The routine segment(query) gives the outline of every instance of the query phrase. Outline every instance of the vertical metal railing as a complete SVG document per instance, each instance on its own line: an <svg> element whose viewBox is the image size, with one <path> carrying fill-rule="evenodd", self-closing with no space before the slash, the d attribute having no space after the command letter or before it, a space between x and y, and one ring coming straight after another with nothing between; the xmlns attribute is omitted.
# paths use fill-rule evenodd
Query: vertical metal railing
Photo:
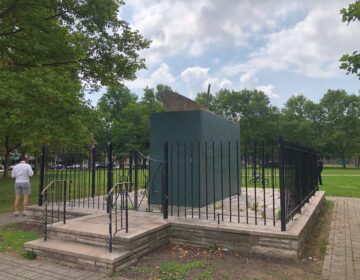
<svg viewBox="0 0 360 280"><path fill-rule="evenodd" d="M168 208L169 196L168 181L169 175L168 177L169 172L168 167L168 142L166 141L164 145L164 156L163 173L162 171L163 177L163 181L162 179L163 185L162 199L163 203L162 205L163 213L163 217L164 219L168 219Z"/></svg>
<svg viewBox="0 0 360 280"><path fill-rule="evenodd" d="M129 185L132 183L127 181L128 182L121 182L114 185L109 191L106 196L106 199L109 211L108 213L109 223L108 227L109 231L109 245L108 249L111 254L113 247L113 241L115 236L119 231L124 230L128 234L129 224L128 202L129 196L128 192L129 190Z"/></svg>
<svg viewBox="0 0 360 280"><path fill-rule="evenodd" d="M294 144L290 144L280 141L278 146L268 145L264 142L240 145L238 140L228 141L210 141L199 142L169 143L164 143L162 174L159 202L164 215L175 215L179 217L203 219L212 219L218 222L236 222L256 225L261 223L266 226L273 226L280 225L281 230L286 230L286 224L289 220L289 214L294 207L299 211L313 193L314 187L309 187L305 181L312 182L314 174L311 169L314 161L309 155L310 151ZM288 186L289 182L294 182L293 191ZM170 184L170 188L166 189L166 184ZM165 208L165 201L170 204ZM153 198L156 205L157 198ZM295 148L296 154L292 152ZM171 209L168 213L167 208Z"/></svg>
<svg viewBox="0 0 360 280"><path fill-rule="evenodd" d="M41 195L44 201L40 205L45 204L44 209L43 232L45 242L48 238L48 225L61 221L66 225L67 213L67 196L68 198L67 187L73 182L70 180L53 180L42 190ZM51 222L48 222L49 214L51 215ZM51 209L48 208L50 203ZM62 218L61 215L61 209L62 211ZM54 220L54 214L56 215ZM49 192L50 194L50 200L49 197Z"/></svg>
<svg viewBox="0 0 360 280"><path fill-rule="evenodd" d="M285 232L287 222L297 213L301 213L301 208L310 201L311 196L313 196L318 189L316 161L316 152L307 147L292 143L285 142L282 138L279 138L279 145L280 173L279 175L280 187L281 213L281 230Z"/></svg>

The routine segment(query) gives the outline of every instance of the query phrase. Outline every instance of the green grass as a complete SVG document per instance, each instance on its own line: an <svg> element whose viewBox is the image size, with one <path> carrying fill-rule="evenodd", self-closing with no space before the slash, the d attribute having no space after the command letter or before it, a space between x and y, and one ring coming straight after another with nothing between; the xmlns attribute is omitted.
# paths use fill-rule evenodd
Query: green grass
<svg viewBox="0 0 360 280"><path fill-rule="evenodd" d="M90 171L72 170L51 170L45 173L45 185L55 179L70 178L71 176L72 182L70 189L68 185L68 196L72 197L81 198L90 196L91 176ZM14 188L14 179L10 177L10 172L8 178L4 179L2 177L3 173L0 173L0 213L4 213L13 211L14 197L15 199ZM106 169L103 170L97 170L96 174L95 183L96 195L105 195L107 188ZM30 178L32 192L29 198L29 205L35 205L38 203L39 175L35 175ZM143 170L139 170L138 175L139 189L143 188L147 172ZM113 170L113 184L120 182L122 173L118 170ZM133 179L135 176L135 171L133 171ZM60 188L60 183L57 184ZM22 199L21 204L22 206Z"/></svg>
<svg viewBox="0 0 360 280"><path fill-rule="evenodd" d="M341 163L331 164L325 163L324 166L326 168L343 168L343 165ZM346 164L346 168L359 168L353 164Z"/></svg>
<svg viewBox="0 0 360 280"><path fill-rule="evenodd" d="M326 194L330 196L339 196L356 197L360 197L360 177L355 176L351 177L352 176L323 176L323 184L324 185L320 186L320 190L322 190L326 191Z"/></svg>
<svg viewBox="0 0 360 280"><path fill-rule="evenodd" d="M360 169L351 169L333 168L325 168L323 172L322 171L322 175L355 175L359 175L360 177Z"/></svg>
<svg viewBox="0 0 360 280"><path fill-rule="evenodd" d="M23 244L29 241L34 240L40 238L40 234L33 230L27 230L19 229L16 224L12 224L0 230L0 252L9 252L18 254L28 258L33 258L36 256L23 249Z"/></svg>
<svg viewBox="0 0 360 280"><path fill-rule="evenodd" d="M13 211L15 209L13 208L15 196L14 185L14 179L10 178L5 178L7 179L0 178L0 213L4 213ZM36 175L31 178L31 187L32 191L29 197L29 205L32 205L37 204L38 194L39 181L39 177L40 176ZM22 204L22 197L21 199L21 206ZM1 177L3 173L0 173Z"/></svg>
<svg viewBox="0 0 360 280"><path fill-rule="evenodd" d="M325 168L322 174L323 176L323 184L319 189L326 191L327 195L334 196L339 196L360 197L360 176L345 176L348 175L360 175L360 169L353 169L331 168L329 169ZM13 211L14 191L14 179L10 178L4 179L0 177L0 213L10 212ZM40 176L36 175L31 178L32 192L30 198L29 205L37 204L38 194L39 181L39 177ZM103 182L102 178L96 181ZM339 176L326 176L328 175L341 175ZM138 177L142 178L141 173ZM83 176L80 172L79 176ZM88 175L83 177L88 178ZM242 179L244 180L244 175ZM114 182L116 180L114 177ZM244 187L244 181L243 184Z"/></svg>
<svg viewBox="0 0 360 280"><path fill-rule="evenodd" d="M191 271L200 268L207 266L205 261L197 261L195 262L186 263L174 262L168 262L160 264L160 278L158 279L169 280L174 280L187 279L188 276ZM202 277L200 278L207 279L212 279L210 278L209 277L209 271L206 271Z"/></svg>
<svg viewBox="0 0 360 280"><path fill-rule="evenodd" d="M360 197L360 176L346 176L349 175L360 175L360 169L343 169L339 168L335 169L331 168L332 169L325 169L322 173L323 184L319 189L326 191L326 194L330 196L341 196L356 197ZM331 176L325 176L329 174Z"/></svg>

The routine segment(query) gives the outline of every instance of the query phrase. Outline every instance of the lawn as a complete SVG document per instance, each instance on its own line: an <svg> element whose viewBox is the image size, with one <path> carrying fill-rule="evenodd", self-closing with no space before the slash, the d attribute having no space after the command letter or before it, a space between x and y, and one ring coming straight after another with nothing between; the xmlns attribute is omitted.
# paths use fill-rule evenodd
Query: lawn
<svg viewBox="0 0 360 280"><path fill-rule="evenodd" d="M32 253L24 250L23 245L24 243L40 238L41 234L38 230L29 226L24 223L19 223L17 224L11 224L4 227L0 227L0 252L9 252L17 254L29 258L33 258L36 256Z"/></svg>
<svg viewBox="0 0 360 280"><path fill-rule="evenodd" d="M360 197L360 169L352 169L330 168L325 168L322 174L323 176L323 185L319 188L326 191L327 195L334 196L341 196ZM8 212L13 211L14 191L14 180L11 178L4 179L0 178L0 213ZM35 176L31 178L32 189L32 193L30 197L29 205L37 204L38 194L39 180L39 176L35 175Z"/></svg>
<svg viewBox="0 0 360 280"><path fill-rule="evenodd" d="M325 190L327 195L332 196L343 196L356 197L360 197L360 169L336 169L332 168L330 169L325 169L322 174L323 176L323 185L319 187L321 190Z"/></svg>
<svg viewBox="0 0 360 280"><path fill-rule="evenodd" d="M45 186L53 180L56 180L64 178L71 178L72 182L70 186L68 186L68 197L75 199L83 198L89 196L90 196L91 184L91 174L89 171L75 170L51 170L46 172L45 179ZM10 178L2 179L2 173L0 173L0 213L10 212L13 211L13 204L15 196L14 193L14 179ZM96 195L103 195L107 193L106 176L106 169L97 169L95 183ZM36 175L30 178L32 188L32 192L29 199L29 205L34 205L38 203L39 175ZM142 189L148 175L146 171L139 170L138 177L139 189ZM127 174L129 171L122 172L122 170L117 169L113 171L113 184L125 179L121 177L122 173ZM135 178L135 172L133 169L133 178Z"/></svg>
<svg viewBox="0 0 360 280"><path fill-rule="evenodd" d="M7 179L0 178L0 213L10 212L13 211L13 204L15 196L14 189L14 179L10 178L5 178ZM31 180L32 192L29 198L29 205L32 205L37 204L38 194L39 181L39 177L40 176L36 175L31 178ZM3 173L0 173L1 177ZM21 204L22 206L22 202L21 200Z"/></svg>
<svg viewBox="0 0 360 280"><path fill-rule="evenodd" d="M349 169L337 168L325 168L323 172L322 171L322 175L326 176L329 175L356 175L360 176L360 169L348 168Z"/></svg>

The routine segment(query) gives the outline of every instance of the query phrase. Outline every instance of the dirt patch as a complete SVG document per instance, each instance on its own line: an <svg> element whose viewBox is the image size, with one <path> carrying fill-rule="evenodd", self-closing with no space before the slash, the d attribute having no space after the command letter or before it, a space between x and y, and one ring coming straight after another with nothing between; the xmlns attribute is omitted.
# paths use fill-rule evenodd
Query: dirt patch
<svg viewBox="0 0 360 280"><path fill-rule="evenodd" d="M309 241L304 251L302 258L298 261L291 261L272 259L264 257L252 256L226 251L213 245L206 248L197 248L172 244L168 244L163 248L156 251L142 258L135 264L125 269L117 275L133 279L285 279L290 279L294 280L301 279L321 279L321 274L330 227L333 202L328 201L322 206L319 221L313 230L314 234Z"/></svg>
<svg viewBox="0 0 360 280"><path fill-rule="evenodd" d="M29 222L28 221L24 221L22 222L14 223L3 226L3 229L10 229L20 231L34 231L40 234L42 233L42 226L38 224Z"/></svg>

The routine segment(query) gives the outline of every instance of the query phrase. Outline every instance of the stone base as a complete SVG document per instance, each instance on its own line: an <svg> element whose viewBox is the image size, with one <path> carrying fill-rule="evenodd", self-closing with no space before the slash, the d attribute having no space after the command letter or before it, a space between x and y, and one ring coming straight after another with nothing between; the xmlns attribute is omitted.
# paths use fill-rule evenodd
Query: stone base
<svg viewBox="0 0 360 280"><path fill-rule="evenodd" d="M321 205L325 200L325 193L319 191L303 209L301 214L297 214L287 226L287 231L281 232L278 226L257 226L234 223L223 223L219 224L215 221L171 217L167 220L163 220L161 213L145 213L133 211L129 211L129 232L119 231L113 239L113 253L108 253L108 218L106 214L98 212L94 214L84 216L84 212L70 214L78 217L68 221L65 225L60 222L49 226L49 241L37 240L25 243L25 249L32 251L43 258L51 259L57 262L90 270L111 273L119 270L143 256L169 242L193 246L205 247L214 246L245 254L258 254L275 258L296 259L300 257L310 236L319 215Z"/></svg>

